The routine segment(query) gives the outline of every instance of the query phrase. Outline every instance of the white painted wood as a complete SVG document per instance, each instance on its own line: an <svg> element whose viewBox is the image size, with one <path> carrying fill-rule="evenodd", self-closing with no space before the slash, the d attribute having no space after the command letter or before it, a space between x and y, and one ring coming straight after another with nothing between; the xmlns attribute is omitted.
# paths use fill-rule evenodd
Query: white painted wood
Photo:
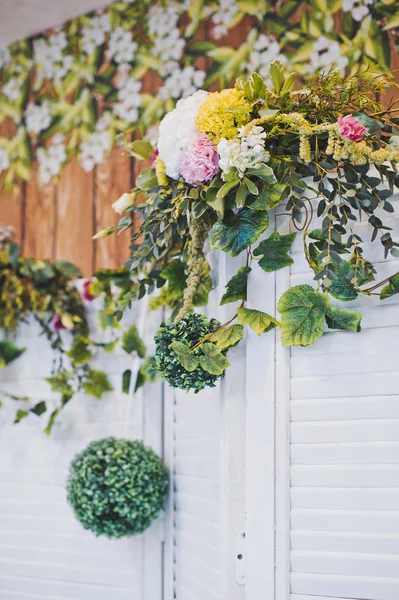
<svg viewBox="0 0 399 600"><path fill-rule="evenodd" d="M162 598L162 553L161 522L157 522L143 535L117 540L96 537L85 529L76 521L66 500L65 483L72 457L94 439L111 436L142 439L162 455L162 398L160 385L150 386L133 397L122 394L120 390L122 370L131 367L131 357L111 355L102 366L108 374L115 391L107 394L101 401L80 394L64 409L49 438L42 433L48 415L38 418L32 415L15 427L11 424L15 406L6 405L0 416L0 599L5 600L110 600L152 600ZM50 371L52 360L51 349L43 343L32 323L21 328L18 341L31 348L21 358L0 373L0 387L17 388L27 395L51 401L54 396L48 393L48 384L37 378ZM150 349L156 320L146 318L146 307L142 304L142 314L139 318L140 308L135 310L138 326ZM95 329L96 302L88 306L89 316ZM95 335L101 340L101 332L95 331Z"/></svg>

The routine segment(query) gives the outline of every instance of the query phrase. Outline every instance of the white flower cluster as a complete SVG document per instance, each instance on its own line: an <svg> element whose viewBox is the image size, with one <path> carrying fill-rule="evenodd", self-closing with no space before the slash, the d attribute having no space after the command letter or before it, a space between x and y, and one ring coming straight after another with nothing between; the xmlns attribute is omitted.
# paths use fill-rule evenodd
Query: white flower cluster
<svg viewBox="0 0 399 600"><path fill-rule="evenodd" d="M142 86L141 82L133 78L128 78L123 81L118 93L118 102L113 105L113 113L119 118L129 123L135 123L138 119L139 114L138 109L140 107L142 100L140 95L140 91Z"/></svg>
<svg viewBox="0 0 399 600"><path fill-rule="evenodd" d="M264 147L264 142L266 135L261 126L253 126L249 132L244 136L243 128L240 129L238 137L232 140L228 140L224 138L221 139L218 145L219 161L219 165L224 175L228 175L233 167L237 170L240 178L244 177L245 171L252 168L258 169L269 160L270 156L269 152Z"/></svg>
<svg viewBox="0 0 399 600"><path fill-rule="evenodd" d="M201 88L205 80L206 74L204 71L195 69L192 65L182 68L181 69L177 63L169 76L165 81L164 87L159 90L160 97L165 101L172 97L176 99L181 98L186 98L194 93L199 88Z"/></svg>
<svg viewBox="0 0 399 600"><path fill-rule="evenodd" d="M51 120L51 111L50 106L48 101L43 101L41 105L37 105L33 103L29 103L25 111L26 127L27 131L33 133L37 134L46 129L50 126Z"/></svg>
<svg viewBox="0 0 399 600"><path fill-rule="evenodd" d="M166 168L166 174L173 179L178 179L180 172L180 166L181 158L188 146L190 139L194 136L199 134L195 124L197 114L199 107L203 102L209 93L200 89L189 97L178 101L175 109L168 113L161 122L159 128L159 136L158 145L159 155Z"/></svg>
<svg viewBox="0 0 399 600"><path fill-rule="evenodd" d="M328 39L327 37L323 35L316 40L313 45L313 51L310 55L310 63L308 66L309 73L313 73L317 71L323 73L327 72L332 66L338 67L343 73L349 62L347 57L341 56L341 52L339 42Z"/></svg>
<svg viewBox="0 0 399 600"><path fill-rule="evenodd" d="M10 165L10 159L8 154L5 148L0 148L0 173L8 169Z"/></svg>
<svg viewBox="0 0 399 600"><path fill-rule="evenodd" d="M246 68L249 73L256 72L265 79L267 83L270 83L268 76L269 76L269 68L272 61L279 60L282 64L286 64L287 60L286 56L280 53L280 47L278 42L265 34L260 34L253 46L253 50L250 54L249 61Z"/></svg>
<svg viewBox="0 0 399 600"><path fill-rule="evenodd" d="M3 93L7 98L10 102L15 102L19 99L21 91L21 80L16 77L12 77L7 83L3 85L2 90Z"/></svg>
<svg viewBox="0 0 399 600"><path fill-rule="evenodd" d="M1 69L8 65L9 61L10 61L11 57L10 53L7 47L3 47L5 48L0 48L0 69Z"/></svg>
<svg viewBox="0 0 399 600"><path fill-rule="evenodd" d="M110 18L108 12L102 15L93 17L90 22L90 25L85 25L82 29L81 33L82 39L82 46L83 50L88 56L93 53L97 46L104 44L106 34L110 32L111 28Z"/></svg>
<svg viewBox="0 0 399 600"><path fill-rule="evenodd" d="M179 15L182 9L182 7L176 3L171 3L167 6L163 7L158 5L154 5L150 8L148 16L148 33L154 40L154 44L152 50L153 55L164 62L180 60L185 46L185 40L180 35L180 31L178 25Z"/></svg>
<svg viewBox="0 0 399 600"><path fill-rule="evenodd" d="M87 172L92 171L96 164L100 163L104 158L105 153L109 151L111 148L112 143L111 134L108 121L106 117L104 117L98 121L96 127L96 131L89 136L87 140L81 142L80 147L80 160L82 168Z"/></svg>
<svg viewBox="0 0 399 600"><path fill-rule="evenodd" d="M370 13L369 7L373 4L374 0L343 0L342 4L342 8L344 12L351 12L353 19L359 22Z"/></svg>
<svg viewBox="0 0 399 600"><path fill-rule="evenodd" d="M34 56L34 62L41 66L42 70L42 78L48 78L58 83L63 79L71 68L74 60L72 55L64 55L63 51L65 50L68 44L65 32L59 32L47 38L42 37L33 42Z"/></svg>
<svg viewBox="0 0 399 600"><path fill-rule="evenodd" d="M127 63L132 61L138 46L133 40L131 31L126 31L119 25L111 34L109 40L107 56L109 60L113 60L117 63Z"/></svg>
<svg viewBox="0 0 399 600"><path fill-rule="evenodd" d="M62 164L66 163L67 155L64 141L64 137L60 134L56 134L53 138L51 144L48 149L42 148L38 148L37 152L37 156L39 167L39 179L42 184L46 184L50 182L52 178L58 175L61 169Z"/></svg>
<svg viewBox="0 0 399 600"><path fill-rule="evenodd" d="M218 40L227 35L228 29L232 24L240 9L235 1L236 0L220 0L218 10L213 14L211 19L214 26L211 31L211 34L214 39Z"/></svg>

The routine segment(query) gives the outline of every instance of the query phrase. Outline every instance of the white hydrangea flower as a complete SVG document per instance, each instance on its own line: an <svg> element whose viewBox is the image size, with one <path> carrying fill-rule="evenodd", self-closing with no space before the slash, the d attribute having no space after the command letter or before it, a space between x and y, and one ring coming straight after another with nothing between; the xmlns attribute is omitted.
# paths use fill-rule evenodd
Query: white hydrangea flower
<svg viewBox="0 0 399 600"><path fill-rule="evenodd" d="M200 89L187 98L178 101L175 109L167 114L160 123L158 145L159 155L166 167L166 174L173 179L178 179L180 172L180 163L183 152L187 149L189 142L193 135L199 135L195 122L198 109L209 93Z"/></svg>
<svg viewBox="0 0 399 600"><path fill-rule="evenodd" d="M72 67L73 59L73 55L64 55L64 51L68 44L65 32L61 31L48 38L40 38L33 41L34 57L34 62L41 67L41 79L47 78L58 83L65 77Z"/></svg>
<svg viewBox="0 0 399 600"><path fill-rule="evenodd" d="M96 131L91 134L87 139L81 142L80 147L80 160L82 168L87 172L92 171L96 164L98 164L104 159L105 153L111 149L112 142L111 137L111 133L109 125L107 117L100 119L96 125Z"/></svg>
<svg viewBox="0 0 399 600"><path fill-rule="evenodd" d="M178 61L182 56L185 45L185 40L180 37L180 33L178 29L174 29L166 37L157 37L154 42L153 51L154 55L159 58L164 62L171 61L171 60Z"/></svg>
<svg viewBox="0 0 399 600"><path fill-rule="evenodd" d="M161 37L168 36L171 31L177 28L179 16L178 7L173 3L166 7L155 5L151 6L148 15L148 31L150 36L157 37Z"/></svg>
<svg viewBox="0 0 399 600"><path fill-rule="evenodd" d="M233 24L235 18L240 10L235 0L220 0L217 11L213 14L211 20L215 26L211 29L211 34L214 39L220 39L226 35L229 27Z"/></svg>
<svg viewBox="0 0 399 600"><path fill-rule="evenodd" d="M119 65L118 64L116 75L115 86L119 89L123 88L127 80L132 69L131 65L127 63L123 63Z"/></svg>
<svg viewBox="0 0 399 600"><path fill-rule="evenodd" d="M132 31L126 31L119 25L111 34L110 36L107 55L109 60L113 60L117 63L125 63L130 62L133 60L137 47L137 43L132 40Z"/></svg>
<svg viewBox="0 0 399 600"><path fill-rule="evenodd" d="M1 69L6 66L7 66L11 58L11 56L8 48L6 47L2 48L0 48L0 69Z"/></svg>
<svg viewBox="0 0 399 600"><path fill-rule="evenodd" d="M317 71L323 73L327 72L332 66L337 66L343 73L349 62L347 57L341 55L341 49L338 41L329 40L326 36L321 36L313 43L313 51L310 56L310 63L308 66L308 71L312 73Z"/></svg>
<svg viewBox="0 0 399 600"><path fill-rule="evenodd" d="M26 126L27 131L33 133L37 134L41 131L45 130L50 125L51 121L51 111L50 106L48 101L44 101L41 105L36 105L33 103L29 103L27 107L25 112Z"/></svg>
<svg viewBox="0 0 399 600"><path fill-rule="evenodd" d="M162 99L166 100L171 97L174 98L186 98L194 93L199 88L203 85L206 75L204 71L196 69L191 65L182 69L178 68L174 69L169 77L165 81L165 85L159 92Z"/></svg>
<svg viewBox="0 0 399 600"><path fill-rule="evenodd" d="M342 7L344 12L352 12L352 16L356 21L360 22L363 18L367 16L370 12L369 7L373 4L374 0L343 0Z"/></svg>
<svg viewBox="0 0 399 600"><path fill-rule="evenodd" d="M115 115L128 123L133 123L137 121L139 114L138 109L141 105L142 101L140 94L140 91L142 86L141 82L129 77L125 82L123 86L118 92L118 103L114 104L113 109Z"/></svg>
<svg viewBox="0 0 399 600"><path fill-rule="evenodd" d="M0 148L0 173L7 170L9 168L10 164L10 159L8 154L5 148Z"/></svg>
<svg viewBox="0 0 399 600"><path fill-rule="evenodd" d="M96 16L91 19L90 25L85 25L82 29L81 33L82 37L82 48L87 55L91 55L98 46L104 43L106 34L110 32L111 28L110 18L108 13L103 14L105 15Z"/></svg>
<svg viewBox="0 0 399 600"><path fill-rule="evenodd" d="M3 93L9 101L14 102L18 100L20 96L21 90L21 83L19 79L15 77L13 77L4 85L2 89Z"/></svg>
<svg viewBox="0 0 399 600"><path fill-rule="evenodd" d="M224 175L228 175L232 168L236 168L240 178L244 177L245 171L251 168L259 168L270 159L270 153L264 147L264 141L267 135L260 126L253 126L246 136L243 136L244 128L240 129L238 138L231 140L224 138L221 139L217 147L219 155L219 165Z"/></svg>
<svg viewBox="0 0 399 600"><path fill-rule="evenodd" d="M261 34L255 42L246 67L248 72L256 72L270 84L269 75L269 70L271 62L278 59L282 64L286 64L287 60L286 56L280 53L280 47L278 42L265 34Z"/></svg>
<svg viewBox="0 0 399 600"><path fill-rule="evenodd" d="M42 148L38 148L37 152L37 156L39 167L39 179L42 184L48 184L52 178L58 175L61 169L61 167L67 160L67 156L64 138L61 134L56 134L53 138L51 144L48 149Z"/></svg>

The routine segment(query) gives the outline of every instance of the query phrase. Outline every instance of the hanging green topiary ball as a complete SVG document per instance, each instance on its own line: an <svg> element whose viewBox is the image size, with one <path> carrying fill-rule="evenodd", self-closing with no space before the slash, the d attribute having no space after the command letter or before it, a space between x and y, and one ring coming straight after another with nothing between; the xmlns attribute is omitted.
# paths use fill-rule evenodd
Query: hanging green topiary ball
<svg viewBox="0 0 399 600"><path fill-rule="evenodd" d="M182 365L182 357L171 347L172 343L176 349L176 342L191 349L208 334L216 330L221 324L215 319L208 320L206 316L195 313L191 313L184 316L177 324L172 319L162 324L155 337L156 347L155 355L157 368L163 378L173 387L188 391L192 390L197 393L207 387L214 387L217 380L223 374L223 361L221 369L217 374L204 370L200 363L203 358L203 348L199 347L191 351L189 370ZM225 361L224 368L230 365L224 355L217 357ZM221 354L215 347L215 351Z"/></svg>
<svg viewBox="0 0 399 600"><path fill-rule="evenodd" d="M109 538L117 538L143 533L158 515L164 503L168 489L168 471L160 458L152 449L145 447L143 442L111 438L91 442L86 449L75 457L71 464L67 487L67 497L76 517L83 526L98 535L103 535Z"/></svg>

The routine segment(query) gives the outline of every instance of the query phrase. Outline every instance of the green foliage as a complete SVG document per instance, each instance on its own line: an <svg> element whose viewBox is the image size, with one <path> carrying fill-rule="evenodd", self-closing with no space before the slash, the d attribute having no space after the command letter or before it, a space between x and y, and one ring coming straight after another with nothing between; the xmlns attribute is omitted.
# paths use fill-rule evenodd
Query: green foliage
<svg viewBox="0 0 399 600"><path fill-rule="evenodd" d="M236 213L229 211L225 216L224 222L217 222L213 228L211 238L211 247L216 250L221 250L232 256L237 256L244 250L257 240L261 234L269 225L268 212L256 211L247 208L243 208Z"/></svg>
<svg viewBox="0 0 399 600"><path fill-rule="evenodd" d="M85 529L92 531L97 536L103 535L109 538L119 538L138 534L144 532L158 515L163 506L168 490L168 471L154 451L144 446L143 442L111 438L91 442L87 448L77 455L72 462L67 483L67 497L77 519Z"/></svg>
<svg viewBox="0 0 399 600"><path fill-rule="evenodd" d="M247 301L247 284L248 276L251 271L251 267L242 267L238 270L237 274L232 277L226 286L227 289L221 300L220 305L222 305L240 300Z"/></svg>
<svg viewBox="0 0 399 600"><path fill-rule="evenodd" d="M360 331L361 314L353 311L345 311L331 305L328 295L316 292L308 285L299 285L287 290L279 300L277 307L282 316L282 331L281 338L283 346L306 346L315 342L323 334L326 324L331 328L355 331Z"/></svg>
<svg viewBox="0 0 399 600"><path fill-rule="evenodd" d="M203 352L203 356L200 356L199 359L200 364L203 370L212 375L218 376L222 375L225 369L230 366L229 362L222 352L218 348L214 343L209 342L201 345L201 351Z"/></svg>
<svg viewBox="0 0 399 600"><path fill-rule="evenodd" d="M223 372L226 363L221 358L219 353L213 354L208 346L203 352L204 344L196 346L206 336L219 327L220 323L214 319L209 320L204 316L194 313L184 316L178 324L171 320L162 325L155 337L156 347L155 357L157 368L162 378L166 380L172 386L188 391L192 390L197 393L206 387L214 387L216 381ZM211 344L217 350L216 344Z"/></svg>
<svg viewBox="0 0 399 600"><path fill-rule="evenodd" d="M105 373L97 370L89 369L83 387L84 391L88 394L100 399L105 392L113 391L113 388L108 379Z"/></svg>
<svg viewBox="0 0 399 600"><path fill-rule="evenodd" d="M399 291L399 273L397 274L396 274L390 278L387 285L382 288L381 293L381 300L383 300L392 296L393 295L397 294Z"/></svg>
<svg viewBox="0 0 399 600"><path fill-rule="evenodd" d="M249 325L249 327L259 335L272 329L276 326L277 322L275 319L266 313L257 310L244 308L239 308L237 311L238 321L243 325Z"/></svg>
<svg viewBox="0 0 399 600"><path fill-rule="evenodd" d="M231 348L238 344L242 338L244 334L244 329L243 325L231 325L233 326L222 328L217 331L209 338L219 349L223 350Z"/></svg>
<svg viewBox="0 0 399 600"><path fill-rule="evenodd" d="M123 335L122 344L123 349L129 354L136 352L140 358L144 358L146 354L146 345L140 337L137 328L137 326L133 324Z"/></svg>
<svg viewBox="0 0 399 600"><path fill-rule="evenodd" d="M281 235L277 232L273 232L267 239L261 242L253 252L253 256L262 256L258 263L264 271L269 272L275 271L290 265L295 261L287 254L290 250L291 246L295 239L296 233Z"/></svg>
<svg viewBox="0 0 399 600"><path fill-rule="evenodd" d="M18 358L22 354L23 354L26 349L24 348L18 348L14 343L9 340L2 340L0 343L0 368L4 367L14 360Z"/></svg>

